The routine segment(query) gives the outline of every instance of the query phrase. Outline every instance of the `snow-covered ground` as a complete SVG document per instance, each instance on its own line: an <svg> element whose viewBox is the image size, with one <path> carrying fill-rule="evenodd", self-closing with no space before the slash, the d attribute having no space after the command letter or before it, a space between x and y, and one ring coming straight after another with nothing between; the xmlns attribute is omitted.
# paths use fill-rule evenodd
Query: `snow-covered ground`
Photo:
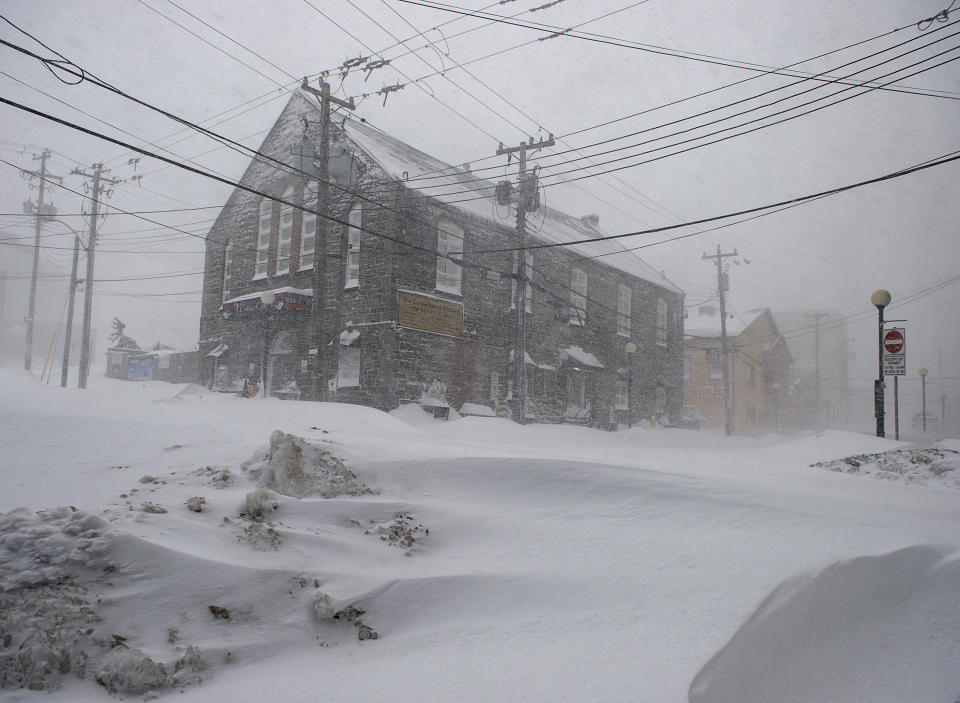
<svg viewBox="0 0 960 703"><path fill-rule="evenodd" d="M103 701L108 693L95 679L138 700L153 686L181 701L603 701L955 703L960 687L960 490L811 468L810 464L905 446L849 432L757 440L679 430L641 429L612 433L571 426L517 426L503 419L470 417L442 424L409 407L387 414L357 406L241 399L163 383L129 383L94 377L88 391L42 386L21 372L0 369L0 447L3 477L0 514L0 670L2 701ZM324 494L305 495L300 474L292 491L263 457L272 433L278 429L307 441L284 445L283 453L323 464ZM52 693L13 688L12 672L62 684ZM246 497L263 486L282 491L259 494L252 508ZM259 521L240 515L250 509L266 511Z"/></svg>

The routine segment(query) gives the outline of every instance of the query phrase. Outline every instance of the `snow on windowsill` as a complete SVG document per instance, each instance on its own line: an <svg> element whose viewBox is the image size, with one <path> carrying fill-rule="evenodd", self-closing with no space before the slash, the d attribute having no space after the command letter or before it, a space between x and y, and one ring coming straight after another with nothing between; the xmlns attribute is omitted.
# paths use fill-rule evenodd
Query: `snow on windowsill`
<svg viewBox="0 0 960 703"><path fill-rule="evenodd" d="M261 274L255 274L252 278L251 280L255 281L259 280L263 280L268 278L268 273L265 272Z"/></svg>

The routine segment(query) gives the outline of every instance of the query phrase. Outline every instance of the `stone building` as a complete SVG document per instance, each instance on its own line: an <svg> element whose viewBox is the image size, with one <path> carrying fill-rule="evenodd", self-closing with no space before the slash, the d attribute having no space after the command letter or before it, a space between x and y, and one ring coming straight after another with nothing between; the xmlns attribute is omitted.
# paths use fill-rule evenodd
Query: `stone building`
<svg viewBox="0 0 960 703"><path fill-rule="evenodd" d="M730 315L727 326L728 352L733 418L733 434L756 435L784 430L788 419L788 399L791 388L791 355L769 309L752 310L744 316ZM685 389L685 404L695 408L705 417L711 429L725 428L723 364L719 311L713 305L704 305L689 319L683 373Z"/></svg>
<svg viewBox="0 0 960 703"><path fill-rule="evenodd" d="M511 400L516 318L513 293L516 280L515 207L496 204L495 185L472 174L467 167L450 166L356 119L337 116L333 122L330 153L330 218L323 238L317 215L237 188L208 234L200 335L201 372L204 383L222 390L238 390L255 381L260 395L364 404L386 410L411 402L484 405L499 411ZM682 291L616 242L600 242L527 250L526 358L530 417L545 421L573 420L603 425L645 417L675 413L681 406ZM259 157L249 165L240 183L308 209L317 207L317 181L302 172L314 172L313 151L318 143L319 106L305 93L293 95L259 150L290 168ZM601 236L598 216L573 217L550 207L529 213L528 244L560 244ZM625 343L633 341L639 350L626 355Z"/></svg>

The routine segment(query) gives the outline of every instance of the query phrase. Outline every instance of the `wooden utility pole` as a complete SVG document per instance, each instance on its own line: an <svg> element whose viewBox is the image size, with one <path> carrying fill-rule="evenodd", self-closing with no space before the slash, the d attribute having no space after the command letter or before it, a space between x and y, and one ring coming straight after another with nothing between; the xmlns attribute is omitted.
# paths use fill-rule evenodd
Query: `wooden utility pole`
<svg viewBox="0 0 960 703"><path fill-rule="evenodd" d="M64 344L62 360L61 379L61 387L67 388L70 351L72 340L72 332L76 289L78 282L77 276L81 243L78 234L74 232L74 246L68 296L68 303Z"/></svg>
<svg viewBox="0 0 960 703"><path fill-rule="evenodd" d="M730 369L728 354L728 342L726 328L726 305L725 294L729 287L728 275L723 270L723 258L735 256L739 253L735 250L728 253L722 253L719 243L715 255L702 254L702 258L715 260L717 271L717 280L721 321L721 340L722 372L724 387L724 418L726 435L733 435L733 414Z"/></svg>
<svg viewBox="0 0 960 703"><path fill-rule="evenodd" d="M815 369L815 385L814 390L815 394L814 409L814 429L818 431L821 429L821 384L820 361L820 334L819 319L822 317L829 317L828 313L813 313L805 316L814 320Z"/></svg>
<svg viewBox="0 0 960 703"><path fill-rule="evenodd" d="M326 304L328 224L330 206L329 181L330 103L353 111L356 107L352 98L347 102L331 96L330 85L321 78L319 90L309 86L305 77L301 85L301 89L319 97L321 106L319 167L318 172L318 189L316 219L316 233L314 249L313 301L314 339L316 354L314 373L314 396L316 400L326 400L328 396L324 374L327 362L324 324ZM330 335L335 337L337 330L330 330Z"/></svg>
<svg viewBox="0 0 960 703"><path fill-rule="evenodd" d="M501 142L496 154L501 155L519 154L519 189L516 220L517 244L517 270L514 303L516 314L516 323L514 353L514 404L516 421L524 425L526 421L527 387L526 362L526 293L528 278L526 267L526 212L537 210L537 176L535 171L528 175L526 169L527 149L537 150L555 145L552 133L549 138L535 143L532 137L515 147L505 148Z"/></svg>
<svg viewBox="0 0 960 703"><path fill-rule="evenodd" d="M39 262L39 251L41 246L42 218L50 213L45 212L44 207L45 185L48 180L62 181L62 178L48 175L46 169L47 161L51 152L45 148L39 156L33 155L33 160L40 160L41 164L39 172L27 171L30 175L39 179L39 189L38 204L35 211L35 234L30 291L26 321L27 325L25 340L25 357L24 366L25 370L30 371L32 366L36 305L36 296Z"/></svg>
<svg viewBox="0 0 960 703"><path fill-rule="evenodd" d="M89 373L91 349L91 324L93 287L94 277L94 264L100 197L106 186L117 184L120 180L103 177L103 163L97 163L92 166L93 172L88 173L80 169L75 169L70 173L93 180L90 197L91 207L88 241L86 249L87 253L81 345L78 388L86 389Z"/></svg>

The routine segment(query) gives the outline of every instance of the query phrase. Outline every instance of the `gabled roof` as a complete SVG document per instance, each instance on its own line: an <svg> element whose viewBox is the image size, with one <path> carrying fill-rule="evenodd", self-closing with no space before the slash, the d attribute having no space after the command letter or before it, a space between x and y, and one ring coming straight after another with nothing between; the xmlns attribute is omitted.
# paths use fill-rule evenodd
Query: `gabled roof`
<svg viewBox="0 0 960 703"><path fill-rule="evenodd" d="M696 314L691 314L685 323L684 328L685 334L694 338L710 338L719 337L721 333L721 327L718 307L710 306L700 306ZM727 317L726 331L728 337L734 337L739 335L768 310L767 308L752 309L743 315L727 310ZM701 310L708 307L712 308L717 311L713 314L701 313Z"/></svg>
<svg viewBox="0 0 960 703"><path fill-rule="evenodd" d="M405 187L484 220L496 226L513 226L495 216L494 183L437 159L369 125L349 117L344 123L346 136L393 179L402 180L429 173L431 179L405 182ZM607 265L671 291L682 293L679 288L641 259L625 249L618 239L590 243L572 244L566 248L584 257L596 257L597 262ZM536 230L531 227L528 237L541 243L566 243L604 235L600 229L582 220L546 206L542 229ZM319 113L319 107L309 99L304 101Z"/></svg>

